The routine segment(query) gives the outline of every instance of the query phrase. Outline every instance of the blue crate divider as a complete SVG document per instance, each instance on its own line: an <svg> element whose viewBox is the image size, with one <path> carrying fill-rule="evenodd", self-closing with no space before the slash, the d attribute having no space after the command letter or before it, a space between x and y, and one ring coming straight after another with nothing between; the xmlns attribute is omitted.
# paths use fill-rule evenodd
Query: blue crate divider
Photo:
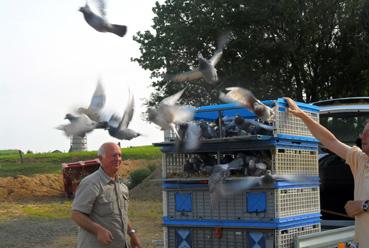
<svg viewBox="0 0 369 248"><path fill-rule="evenodd" d="M211 205L209 189L207 184L183 183L172 182L163 184L165 198L164 205L164 219L168 220L207 221L232 221L241 225L248 225L252 226L256 223L262 223L265 225L273 225L280 223L285 223L298 220L308 219L314 217L320 217L319 177L311 177L311 180L304 182L287 182L279 181L270 186L266 187L253 188L226 198L215 205Z"/></svg>
<svg viewBox="0 0 369 248"><path fill-rule="evenodd" d="M266 212L267 208L267 199L266 192L246 192L247 212L250 213L255 213Z"/></svg>

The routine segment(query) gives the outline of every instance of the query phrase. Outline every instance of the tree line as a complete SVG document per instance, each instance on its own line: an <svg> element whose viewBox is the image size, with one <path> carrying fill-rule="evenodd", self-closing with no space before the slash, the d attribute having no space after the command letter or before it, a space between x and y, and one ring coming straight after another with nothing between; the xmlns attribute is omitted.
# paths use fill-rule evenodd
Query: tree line
<svg viewBox="0 0 369 248"><path fill-rule="evenodd" d="M186 90L182 98L184 103L196 106L219 103L219 91L231 86L239 86L249 89L260 99L275 99L279 97L288 96L300 101L309 102L330 98L368 95L369 85L369 0L227 0L167 0L162 4L156 2L153 10L154 14L152 30L139 32L133 37L140 45L141 56L132 59L145 69L151 71L151 85L155 90L146 103L150 106L155 105L165 97L174 93L187 86ZM222 58L217 66L220 82L215 86L210 86L201 80L190 82L173 82L164 80L162 75L180 73L198 65L197 55L199 51L208 59L215 50L217 37L223 31L232 31L233 39L224 50Z"/></svg>

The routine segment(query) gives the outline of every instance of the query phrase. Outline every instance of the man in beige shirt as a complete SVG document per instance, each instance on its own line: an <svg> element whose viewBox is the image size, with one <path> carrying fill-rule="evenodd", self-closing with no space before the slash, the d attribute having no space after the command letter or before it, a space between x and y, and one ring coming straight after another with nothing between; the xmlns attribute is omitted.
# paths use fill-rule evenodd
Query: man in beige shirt
<svg viewBox="0 0 369 248"><path fill-rule="evenodd" d="M95 172L83 179L78 187L72 206L72 219L80 226L79 230L77 244L77 248L98 248L102 247L117 248L141 248L140 243L135 231L131 226L128 219L128 188L122 183L118 177L118 171L121 164L121 149L114 143L104 143L99 150L99 158L102 166ZM130 236L130 242L126 239Z"/></svg>
<svg viewBox="0 0 369 248"><path fill-rule="evenodd" d="M355 217L355 241L359 243L360 248L369 248L369 215L368 211L369 189L369 123L366 124L361 136L362 142L362 149L355 146L351 147L343 143L339 140L327 129L314 120L297 106L293 100L289 98L285 98L289 105L289 112L302 119L302 120L314 136L328 149L333 152L346 161L346 163L350 166L354 179L355 186L354 191L354 200L346 202L345 209L349 217Z"/></svg>

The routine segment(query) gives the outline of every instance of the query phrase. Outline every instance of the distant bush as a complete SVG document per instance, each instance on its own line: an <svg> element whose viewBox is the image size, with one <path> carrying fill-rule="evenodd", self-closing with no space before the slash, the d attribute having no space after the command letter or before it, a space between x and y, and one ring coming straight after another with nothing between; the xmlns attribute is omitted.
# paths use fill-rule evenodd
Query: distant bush
<svg viewBox="0 0 369 248"><path fill-rule="evenodd" d="M149 172L153 172L157 167L158 166L154 164L150 164L146 167L151 171Z"/></svg>
<svg viewBox="0 0 369 248"><path fill-rule="evenodd" d="M34 153L30 150L29 150L25 153L29 154L33 154Z"/></svg>
<svg viewBox="0 0 369 248"><path fill-rule="evenodd" d="M147 177L151 174L152 171L148 168L140 168L142 169L138 169L130 173L130 180L129 187L130 189L133 188L139 184Z"/></svg>

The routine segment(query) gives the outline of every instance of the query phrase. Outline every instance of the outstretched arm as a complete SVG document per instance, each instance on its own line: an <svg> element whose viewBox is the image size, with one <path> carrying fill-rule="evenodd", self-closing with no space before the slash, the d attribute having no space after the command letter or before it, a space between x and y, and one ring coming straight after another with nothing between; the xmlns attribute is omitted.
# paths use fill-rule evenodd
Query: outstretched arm
<svg viewBox="0 0 369 248"><path fill-rule="evenodd" d="M319 139L322 144L328 149L340 157L345 160L346 158L346 154L350 147L337 139L328 129L321 125L300 109L297 105L291 98L285 97L284 99L287 101L289 106L288 111L298 117L303 121L310 131L315 138Z"/></svg>

